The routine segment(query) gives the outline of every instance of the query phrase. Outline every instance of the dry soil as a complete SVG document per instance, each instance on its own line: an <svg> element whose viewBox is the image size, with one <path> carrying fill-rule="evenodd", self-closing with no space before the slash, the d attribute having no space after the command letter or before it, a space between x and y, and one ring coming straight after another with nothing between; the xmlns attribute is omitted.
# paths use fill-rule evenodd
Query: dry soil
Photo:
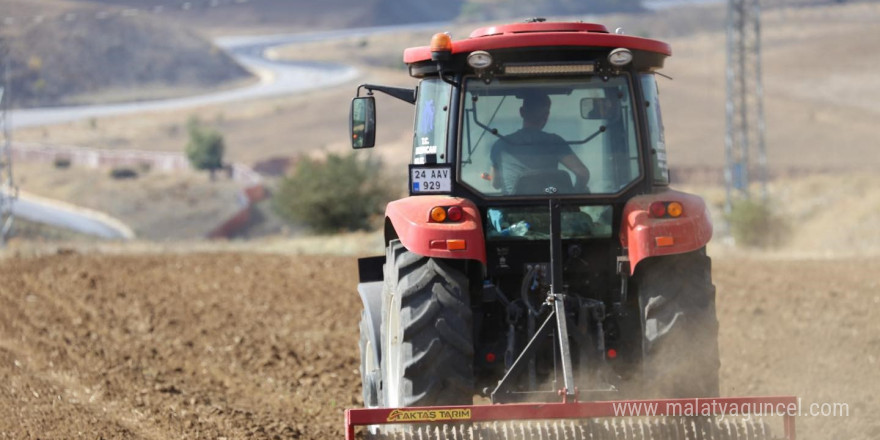
<svg viewBox="0 0 880 440"><path fill-rule="evenodd" d="M64 252L52 256L7 258L0 262L0 405L0 438L263 439L329 439L342 437L342 408L360 405L356 324L361 306L355 290L357 265L352 257L314 257L226 253L143 255L86 255ZM872 439L880 436L877 391L880 332L879 259L761 259L726 256L714 261L721 329L723 393L727 395L796 394L810 403L846 403L850 415L843 417L802 417L798 420L800 439Z"/></svg>

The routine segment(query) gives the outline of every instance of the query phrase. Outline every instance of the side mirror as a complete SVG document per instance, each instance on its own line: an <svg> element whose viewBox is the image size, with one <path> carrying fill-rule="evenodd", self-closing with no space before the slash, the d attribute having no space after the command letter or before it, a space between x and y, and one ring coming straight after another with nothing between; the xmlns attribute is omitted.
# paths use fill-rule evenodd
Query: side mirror
<svg viewBox="0 0 880 440"><path fill-rule="evenodd" d="M593 120L602 120L607 119L611 116L608 114L609 107L608 98L582 98L580 101L580 111L582 119Z"/></svg>
<svg viewBox="0 0 880 440"><path fill-rule="evenodd" d="M364 97L357 97L352 100L350 115L350 130L352 145L352 149L372 148L375 144L375 130L376 122L375 101L373 96L366 96Z"/></svg>

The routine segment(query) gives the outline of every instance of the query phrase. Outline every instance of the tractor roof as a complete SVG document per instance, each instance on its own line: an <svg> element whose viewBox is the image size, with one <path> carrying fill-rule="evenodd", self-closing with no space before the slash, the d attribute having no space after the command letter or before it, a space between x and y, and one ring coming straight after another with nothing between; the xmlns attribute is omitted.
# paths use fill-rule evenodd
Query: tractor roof
<svg viewBox="0 0 880 440"><path fill-rule="evenodd" d="M625 35L610 33L604 25L598 24L574 22L529 22L479 28L472 32L468 39L452 41L452 54L463 54L478 50L549 47L572 47L625 48L638 51L652 52L663 57L671 55L671 47L666 43L655 40ZM411 64L432 60L430 46L407 48L404 52L404 63Z"/></svg>

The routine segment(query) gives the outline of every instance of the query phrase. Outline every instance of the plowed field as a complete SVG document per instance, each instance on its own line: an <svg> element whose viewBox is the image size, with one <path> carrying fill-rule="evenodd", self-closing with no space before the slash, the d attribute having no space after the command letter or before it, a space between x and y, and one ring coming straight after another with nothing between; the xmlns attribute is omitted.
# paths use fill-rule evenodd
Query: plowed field
<svg viewBox="0 0 880 440"><path fill-rule="evenodd" d="M357 268L353 258L245 254L81 255L76 253L32 258L6 258L0 266L0 438L179 439L330 439L342 437L342 408L360 405L357 366L357 319L361 309L355 289ZM721 330L723 392L728 395L797 394L805 403L840 403L848 405L848 417L800 417L800 439L872 439L880 437L878 360L880 347L880 258L820 260L722 258L714 260Z"/></svg>

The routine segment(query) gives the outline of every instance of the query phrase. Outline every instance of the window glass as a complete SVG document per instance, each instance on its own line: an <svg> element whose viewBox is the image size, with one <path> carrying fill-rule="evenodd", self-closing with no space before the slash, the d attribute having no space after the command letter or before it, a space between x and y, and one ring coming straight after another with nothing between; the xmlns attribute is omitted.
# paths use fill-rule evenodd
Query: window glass
<svg viewBox="0 0 880 440"><path fill-rule="evenodd" d="M640 177L640 164L632 97L628 77L621 75L604 80L596 76L559 79L513 79L497 78L488 84L476 78L466 79L465 110L462 131L460 180L484 196L545 196L559 194L613 194L619 192Z"/></svg>
<svg viewBox="0 0 880 440"><path fill-rule="evenodd" d="M640 74L640 79L645 100L648 126L651 145L654 153L652 157L654 179L654 183L663 185L669 183L669 176L666 155L665 140L659 96L658 88L656 83L654 74Z"/></svg>
<svg viewBox="0 0 880 440"><path fill-rule="evenodd" d="M511 239L546 240L550 238L550 221L549 208L544 206L531 206L527 207L506 207L488 208L487 213L487 239L492 240ZM563 239L576 238L610 238L612 234L612 206L608 205L579 206L571 205L562 207L561 218L561 235Z"/></svg>
<svg viewBox="0 0 880 440"><path fill-rule="evenodd" d="M425 79L420 84L416 106L415 130L413 148L413 164L440 163L445 163L446 159L447 122L448 108L451 91L451 86L439 79Z"/></svg>

